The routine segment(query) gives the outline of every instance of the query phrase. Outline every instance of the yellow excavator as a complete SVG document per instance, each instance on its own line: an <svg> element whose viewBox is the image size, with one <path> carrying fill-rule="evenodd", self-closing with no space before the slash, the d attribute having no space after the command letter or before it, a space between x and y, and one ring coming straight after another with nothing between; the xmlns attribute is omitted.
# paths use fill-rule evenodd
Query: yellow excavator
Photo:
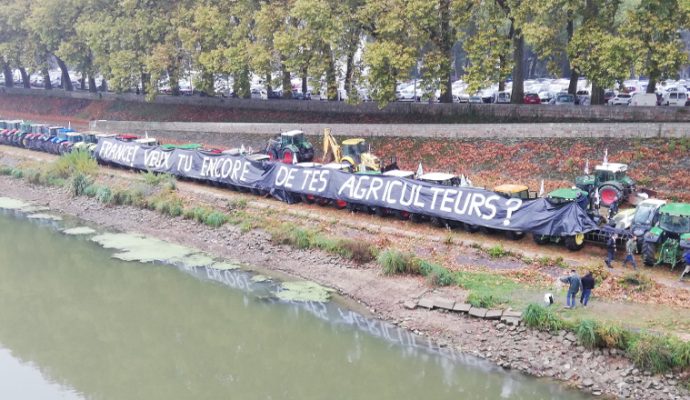
<svg viewBox="0 0 690 400"><path fill-rule="evenodd" d="M348 165L351 172L368 172L379 173L394 169L397 169L397 164L394 160L388 165L384 167L380 159L375 155L370 152L369 144L362 138L345 139L340 145L332 134L330 128L324 129L323 146L323 162L326 163L334 162Z"/></svg>

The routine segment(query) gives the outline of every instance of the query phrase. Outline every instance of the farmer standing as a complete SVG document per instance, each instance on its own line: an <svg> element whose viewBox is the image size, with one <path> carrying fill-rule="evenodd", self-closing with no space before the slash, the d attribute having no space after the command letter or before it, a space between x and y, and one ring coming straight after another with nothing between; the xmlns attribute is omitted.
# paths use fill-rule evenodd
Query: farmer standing
<svg viewBox="0 0 690 400"><path fill-rule="evenodd" d="M568 283L569 285L567 296L567 308L575 308L575 296L579 291L582 285L581 279L573 268L568 276L559 279L564 283Z"/></svg>
<svg viewBox="0 0 690 400"><path fill-rule="evenodd" d="M682 281L684 276L686 275L690 275L690 250L688 250L683 254L683 258L685 262L685 268L682 273L680 277L680 281Z"/></svg>
<svg viewBox="0 0 690 400"><path fill-rule="evenodd" d="M613 268L611 263L614 260L616 248L616 244L617 234L613 233L609 238L606 243L607 251L607 258L605 262L608 267L609 268Z"/></svg>
<svg viewBox="0 0 690 400"><path fill-rule="evenodd" d="M631 262L634 269L637 270L637 265L634 257L634 253L637 248L637 239L635 235L632 235L626 242L626 256L623 263L624 269L628 262Z"/></svg>
<svg viewBox="0 0 690 400"><path fill-rule="evenodd" d="M582 305L586 307L589 299L591 295L591 292L595 285L595 281L593 275L591 271L588 271L586 275L581 278L582 292L580 302Z"/></svg>

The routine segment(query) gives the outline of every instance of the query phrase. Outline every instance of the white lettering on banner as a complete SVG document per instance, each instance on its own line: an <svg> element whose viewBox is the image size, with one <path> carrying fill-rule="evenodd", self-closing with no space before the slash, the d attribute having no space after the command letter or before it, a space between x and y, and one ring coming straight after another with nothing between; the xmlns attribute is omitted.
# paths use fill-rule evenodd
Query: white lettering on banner
<svg viewBox="0 0 690 400"><path fill-rule="evenodd" d="M247 176L249 173L249 171L250 163L245 161L240 163L242 163L242 173L239 179L240 181L245 182L247 181Z"/></svg>
<svg viewBox="0 0 690 400"><path fill-rule="evenodd" d="M102 151L99 151L99 155L103 159L129 165L131 167L133 167L137 151L139 150L139 146L125 144L113 143L106 147L106 141L103 145Z"/></svg>
<svg viewBox="0 0 690 400"><path fill-rule="evenodd" d="M168 170L171 168L170 161L170 157L173 152L165 152L157 150L146 150L144 156L144 162L147 168L152 169L161 169Z"/></svg>
<svg viewBox="0 0 690 400"><path fill-rule="evenodd" d="M355 176L351 176L351 177L347 179L345 183L342 185L338 191L338 195L341 196L346 189L349 189L349 193L345 197L352 198L353 198Z"/></svg>
<svg viewBox="0 0 690 400"><path fill-rule="evenodd" d="M448 203L454 203L455 199L449 196L450 195L455 195L456 197L460 194L457 190L451 189L446 189L443 194L443 198L440 205L440 210L445 212L452 213L453 209L446 204ZM434 208L434 206L432 203L432 208Z"/></svg>
<svg viewBox="0 0 690 400"><path fill-rule="evenodd" d="M178 160L177 169L179 170L183 170L188 173L191 169L193 165L193 158L190 156L183 154L178 154Z"/></svg>
<svg viewBox="0 0 690 400"><path fill-rule="evenodd" d="M413 186L410 190L410 194L409 201L405 200L405 193L407 190L408 186L407 182L403 182L403 187L401 193L400 204L406 207L408 207L412 204L414 196L414 188Z"/></svg>
<svg viewBox="0 0 690 400"><path fill-rule="evenodd" d="M301 190L305 190L308 183L310 183L312 174L316 170L305 169L301 171L301 172L303 176Z"/></svg>
<svg viewBox="0 0 690 400"><path fill-rule="evenodd" d="M482 217L482 214L480 208L484 203L486 199L485 196L479 193L474 193L471 197L469 209L467 214L471 217L474 212L477 217Z"/></svg>
<svg viewBox="0 0 690 400"><path fill-rule="evenodd" d="M498 195L492 195L487 198L484 204L485 208L490 210L489 214L484 216L483 218L487 220L491 220L495 217L497 213L497 209L493 202L501 199Z"/></svg>
<svg viewBox="0 0 690 400"><path fill-rule="evenodd" d="M104 154L107 154L109 150L112 146L112 143L110 142L104 141L101 145L101 146L98 153L99 158L103 159L104 158Z"/></svg>
<svg viewBox="0 0 690 400"><path fill-rule="evenodd" d="M242 161L238 159L234 161L234 163L230 177L231 181L239 181L239 177L238 175L242 167Z"/></svg>
<svg viewBox="0 0 690 400"><path fill-rule="evenodd" d="M287 181L288 172L288 168L282 165L278 167L278 168L275 179L275 186L280 186L280 187L284 186L286 179Z"/></svg>
<svg viewBox="0 0 690 400"><path fill-rule="evenodd" d="M387 193L385 196L385 201L389 204L394 205L398 203L395 199L391 198L391 194L394 189L393 189L396 185L399 186L403 186L402 182L396 181L392 181L387 187Z"/></svg>
<svg viewBox="0 0 690 400"><path fill-rule="evenodd" d="M367 182L370 178L367 176L360 176L357 180L353 197L358 200L363 200L366 193L366 189L361 187L363 182Z"/></svg>
<svg viewBox="0 0 690 400"><path fill-rule="evenodd" d="M506 218L503 222L503 225L506 226L510 225L510 220L512 217L513 212L517 210L521 207L523 203L521 199L511 198L506 203L508 207L507 206Z"/></svg>
<svg viewBox="0 0 690 400"><path fill-rule="evenodd" d="M378 191L382 188L384 183L382 179L378 178L372 178L372 180L366 195L366 200L369 201L372 197L377 201L379 200Z"/></svg>

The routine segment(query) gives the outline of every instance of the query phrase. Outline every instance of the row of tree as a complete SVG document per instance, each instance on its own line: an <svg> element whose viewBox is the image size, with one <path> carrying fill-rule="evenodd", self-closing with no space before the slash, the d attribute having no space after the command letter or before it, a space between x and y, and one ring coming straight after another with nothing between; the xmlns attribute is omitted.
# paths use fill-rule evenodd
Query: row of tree
<svg viewBox="0 0 690 400"><path fill-rule="evenodd" d="M235 93L244 98L250 95L250 74L258 74L290 95L292 76L301 77L305 93L308 77L324 84L329 98L336 98L340 79L352 99L357 97L356 85L366 84L373 99L383 104L395 99L396 84L415 74L428 96L439 90L441 102L452 102L451 83L458 70L455 61L459 47L467 60L462 74L471 92L496 82L502 90L507 79L512 78L512 100L522 101L526 49L545 63L553 74L561 75L564 63L571 80L569 91L575 93L578 77L585 76L593 85L592 104L603 101L603 89L634 74L649 77L648 93L654 92L657 81L676 76L681 67L688 64L688 53L680 34L690 27L690 0L677 0L0 0L0 52L6 85L12 86L12 69L19 69L25 86L29 84L29 72L43 73L45 86L50 89L49 64L54 59L61 70L64 89L73 90L67 67L80 71L90 90L96 90L95 77L99 74L106 78L111 90L121 91L140 86L145 94L155 95L154 87L163 79L169 79L172 94L179 94L178 79L191 70L198 73L196 88L210 94L214 89L214 75L232 75Z"/></svg>

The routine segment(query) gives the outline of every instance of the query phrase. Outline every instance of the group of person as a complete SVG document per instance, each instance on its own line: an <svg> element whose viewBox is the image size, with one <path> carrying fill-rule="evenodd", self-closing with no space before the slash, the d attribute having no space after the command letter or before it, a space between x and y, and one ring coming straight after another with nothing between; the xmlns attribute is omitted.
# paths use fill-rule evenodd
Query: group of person
<svg viewBox="0 0 690 400"><path fill-rule="evenodd" d="M560 278L561 282L568 284L568 288L566 302L566 308L575 308L577 294L581 292L579 301L581 305L586 307L588 303L595 285L595 280L591 271L588 271L586 275L581 278L573 268L567 276ZM637 265L634 254L637 252L637 244L638 240L637 236L633 235L625 241L625 249L626 255L623 264L624 269L629 262L636 271ZM613 233L608 239L606 244L607 250L607 257L605 261L607 267L612 269L616 250L616 242L618 238L617 234ZM690 249L683 254L685 267L679 279L682 281L686 275L690 275ZM547 298L551 298L549 293Z"/></svg>

